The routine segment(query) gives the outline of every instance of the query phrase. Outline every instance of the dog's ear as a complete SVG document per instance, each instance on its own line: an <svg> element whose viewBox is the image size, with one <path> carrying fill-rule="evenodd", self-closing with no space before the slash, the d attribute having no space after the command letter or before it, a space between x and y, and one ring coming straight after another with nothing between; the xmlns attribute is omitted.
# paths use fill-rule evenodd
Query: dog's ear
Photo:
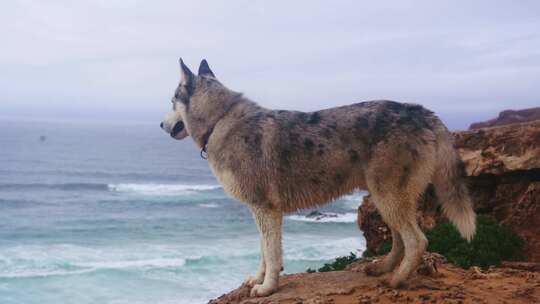
<svg viewBox="0 0 540 304"><path fill-rule="evenodd" d="M179 60L181 71L181 76L182 82L188 84L192 82L194 77L194 75L191 71L184 63L181 57Z"/></svg>
<svg viewBox="0 0 540 304"><path fill-rule="evenodd" d="M199 77L200 76L206 76L214 78L216 78L214 74L211 70L206 59L203 59L200 64L198 72Z"/></svg>

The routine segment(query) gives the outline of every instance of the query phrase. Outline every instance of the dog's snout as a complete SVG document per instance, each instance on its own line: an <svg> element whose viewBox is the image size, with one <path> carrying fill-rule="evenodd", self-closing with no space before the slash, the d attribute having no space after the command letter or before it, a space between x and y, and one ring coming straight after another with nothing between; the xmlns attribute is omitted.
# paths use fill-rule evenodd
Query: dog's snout
<svg viewBox="0 0 540 304"><path fill-rule="evenodd" d="M160 128L162 128L163 130L164 124L162 121L160 124Z"/></svg>

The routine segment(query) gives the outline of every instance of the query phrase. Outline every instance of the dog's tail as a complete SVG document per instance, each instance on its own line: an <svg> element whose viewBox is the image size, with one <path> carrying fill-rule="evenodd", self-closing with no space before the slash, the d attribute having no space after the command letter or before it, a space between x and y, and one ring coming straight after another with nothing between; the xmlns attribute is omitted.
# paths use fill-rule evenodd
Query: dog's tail
<svg viewBox="0 0 540 304"><path fill-rule="evenodd" d="M452 141L449 132L442 122L438 121L435 127L438 145L437 162L433 180L437 197L442 206L443 211L446 216L457 228L463 238L470 242L474 236L476 231L476 217L465 181L465 170L463 162L452 145Z"/></svg>

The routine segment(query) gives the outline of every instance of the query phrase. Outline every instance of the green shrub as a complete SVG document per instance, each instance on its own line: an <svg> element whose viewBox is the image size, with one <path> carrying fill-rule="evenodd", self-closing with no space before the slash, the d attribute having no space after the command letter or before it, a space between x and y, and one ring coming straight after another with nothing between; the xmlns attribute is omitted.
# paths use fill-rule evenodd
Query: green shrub
<svg viewBox="0 0 540 304"><path fill-rule="evenodd" d="M501 225L495 220L489 217L483 216L477 217L477 231L474 239L469 243L462 238L457 230L452 224L447 222L438 224L431 230L426 232L426 236L429 241L427 251L436 252L446 257L448 261L457 265L463 268L468 268L472 266L478 266L485 269L493 265L500 265L501 261L520 259L522 252L523 240L507 227ZM359 260L353 252L348 256L338 257L334 262L326 264L317 270L320 272L325 272L338 270L342 270L348 265L355 261ZM378 249L376 252L366 250L361 257L369 257L377 255L383 255L387 253L391 250L392 240L386 240ZM307 272L317 272L308 268Z"/></svg>
<svg viewBox="0 0 540 304"><path fill-rule="evenodd" d="M318 269L318 272L324 272L337 271L345 269L346 266L358 260L357 255L351 252L349 256L347 256L337 257L333 262L324 264L325 265ZM306 272L311 273L316 272L316 271L310 268Z"/></svg>
<svg viewBox="0 0 540 304"><path fill-rule="evenodd" d="M485 269L492 265L500 265L501 261L517 259L521 256L521 252L523 245L522 239L508 228L499 224L496 220L485 216L479 216L477 219L477 229L475 237L469 244L462 238L457 230L452 224L447 222L436 225L433 229L426 232L426 236L429 242L427 250L431 252L436 252L441 254L446 257L448 261L457 265L463 268L468 268L472 266L478 266ZM382 255L387 253L391 250L392 240L387 240L377 250L376 255Z"/></svg>
<svg viewBox="0 0 540 304"><path fill-rule="evenodd" d="M383 242L376 251L373 251L369 249L366 249L362 254L362 258L368 258L387 254L391 250L392 244L392 240L390 239Z"/></svg>
<svg viewBox="0 0 540 304"><path fill-rule="evenodd" d="M389 239L382 243L376 251L373 251L369 249L366 249L362 254L362 258L367 258L384 255L390 252L390 251L392 247L392 241L393 240Z"/></svg>
<svg viewBox="0 0 540 304"><path fill-rule="evenodd" d="M388 240L387 240L380 245L376 252L376 255L384 255L390 252L390 251L392 247L392 240L390 239Z"/></svg>
<svg viewBox="0 0 540 304"><path fill-rule="evenodd" d="M368 258L373 257L377 255L377 253L369 249L366 249L362 254L362 258Z"/></svg>
<svg viewBox="0 0 540 304"><path fill-rule="evenodd" d="M508 228L499 224L496 220L485 216L479 216L477 219L477 229L475 237L470 243L467 243L452 224L448 223L443 223L439 224L431 230L425 233L429 241L428 251L436 252L442 254L451 262L465 268L476 266L487 268L492 265L500 265L501 261L519 259L523 245L523 240Z"/></svg>

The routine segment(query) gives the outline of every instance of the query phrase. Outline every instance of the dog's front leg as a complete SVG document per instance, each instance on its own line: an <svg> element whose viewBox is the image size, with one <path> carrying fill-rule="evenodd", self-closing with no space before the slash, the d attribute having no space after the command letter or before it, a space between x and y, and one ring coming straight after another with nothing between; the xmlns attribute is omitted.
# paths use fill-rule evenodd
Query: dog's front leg
<svg viewBox="0 0 540 304"><path fill-rule="evenodd" d="M256 284L251 291L251 296L267 296L274 292L278 286L279 274L282 268L282 248L281 244L282 226L282 212L273 208L261 207L258 206L252 209L258 225L261 234L263 251L262 255L264 259L265 265L264 279L262 284Z"/></svg>
<svg viewBox="0 0 540 304"><path fill-rule="evenodd" d="M264 239L262 236L261 228L261 224L259 220L259 217L255 216L255 212L253 212L254 218L261 236L260 239L260 261L259 268L255 275L250 276L246 279L244 283L250 286L254 286L256 284L263 284L266 268L265 256L264 254L265 248L264 243Z"/></svg>

